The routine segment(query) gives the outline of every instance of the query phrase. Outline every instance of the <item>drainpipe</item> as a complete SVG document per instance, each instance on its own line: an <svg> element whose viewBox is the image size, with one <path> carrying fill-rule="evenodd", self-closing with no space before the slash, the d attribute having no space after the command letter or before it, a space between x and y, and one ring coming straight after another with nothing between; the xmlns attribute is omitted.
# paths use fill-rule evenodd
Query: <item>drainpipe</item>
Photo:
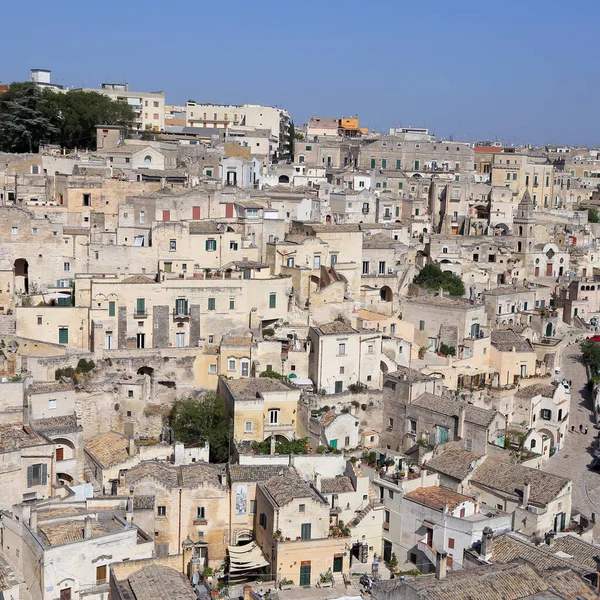
<svg viewBox="0 0 600 600"><path fill-rule="evenodd" d="M179 492L179 504L178 525L178 544L177 549L181 548L181 531L182 517L181 513L182 503L182 490L180 487Z"/></svg>

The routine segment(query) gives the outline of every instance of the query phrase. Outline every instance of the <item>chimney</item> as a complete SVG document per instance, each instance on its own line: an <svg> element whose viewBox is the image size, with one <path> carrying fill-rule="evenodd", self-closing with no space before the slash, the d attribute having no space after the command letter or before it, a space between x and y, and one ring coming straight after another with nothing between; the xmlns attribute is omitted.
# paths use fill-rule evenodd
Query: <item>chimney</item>
<svg viewBox="0 0 600 600"><path fill-rule="evenodd" d="M435 575L436 579L440 581L445 579L446 575L447 563L447 552L443 551L437 551L436 560L436 568Z"/></svg>
<svg viewBox="0 0 600 600"><path fill-rule="evenodd" d="M487 525L483 530L480 551L480 558L483 560L488 561L491 559L493 552L493 530Z"/></svg>
<svg viewBox="0 0 600 600"><path fill-rule="evenodd" d="M596 591L600 593L600 555L593 558L596 562Z"/></svg>
<svg viewBox="0 0 600 600"><path fill-rule="evenodd" d="M427 472L426 467L424 466L422 466L421 471L421 487L423 488L427 487L425 485L425 483Z"/></svg>
<svg viewBox="0 0 600 600"><path fill-rule="evenodd" d="M136 449L134 440L133 436L129 438L128 451L129 456L131 457L135 456L136 452Z"/></svg>
<svg viewBox="0 0 600 600"><path fill-rule="evenodd" d="M252 586L248 585L247 585L243 587L243 599L246 600L251 600L251 596Z"/></svg>
<svg viewBox="0 0 600 600"><path fill-rule="evenodd" d="M464 424L465 422L466 408L464 404L459 407L457 437L461 439L464 437Z"/></svg>
<svg viewBox="0 0 600 600"><path fill-rule="evenodd" d="M134 492L134 487L132 486L129 491L129 498L127 499L126 510L126 519L127 523L133 523L133 514Z"/></svg>
<svg viewBox="0 0 600 600"><path fill-rule="evenodd" d="M529 502L531 490L531 485L530 483L527 479L524 484L523 491L523 507L527 509Z"/></svg>
<svg viewBox="0 0 600 600"><path fill-rule="evenodd" d="M546 534L545 539L546 544L550 547L554 546L555 536L555 532L552 530Z"/></svg>
<svg viewBox="0 0 600 600"><path fill-rule="evenodd" d="M38 519L37 509L31 509L30 513L29 524L32 531L35 532L37 531Z"/></svg>
<svg viewBox="0 0 600 600"><path fill-rule="evenodd" d="M91 539L92 535L92 520L89 516L84 519L84 523L83 538L86 539Z"/></svg>
<svg viewBox="0 0 600 600"><path fill-rule="evenodd" d="M320 493L321 489L321 476L319 473L315 473L314 484L314 486Z"/></svg>

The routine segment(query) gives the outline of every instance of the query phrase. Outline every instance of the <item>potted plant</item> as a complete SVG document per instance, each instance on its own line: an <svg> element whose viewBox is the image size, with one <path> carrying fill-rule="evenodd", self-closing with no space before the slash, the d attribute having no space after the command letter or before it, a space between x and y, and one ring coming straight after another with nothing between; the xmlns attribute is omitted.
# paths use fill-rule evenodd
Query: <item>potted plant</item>
<svg viewBox="0 0 600 600"><path fill-rule="evenodd" d="M419 348L418 353L418 358L422 360L424 359L427 348L424 346L423 346Z"/></svg>
<svg viewBox="0 0 600 600"><path fill-rule="evenodd" d="M284 578L280 581L279 586L280 590L290 590L294 584L293 580L289 580L286 578Z"/></svg>
<svg viewBox="0 0 600 600"><path fill-rule="evenodd" d="M276 541L278 541L282 538L281 537L282 534L280 529L277 529L274 533L274 535L273 536Z"/></svg>
<svg viewBox="0 0 600 600"><path fill-rule="evenodd" d="M332 587L333 585L333 574L330 570L326 572L320 574L320 587Z"/></svg>
<svg viewBox="0 0 600 600"><path fill-rule="evenodd" d="M406 474L406 472L404 471L400 471L400 479L403 480Z"/></svg>

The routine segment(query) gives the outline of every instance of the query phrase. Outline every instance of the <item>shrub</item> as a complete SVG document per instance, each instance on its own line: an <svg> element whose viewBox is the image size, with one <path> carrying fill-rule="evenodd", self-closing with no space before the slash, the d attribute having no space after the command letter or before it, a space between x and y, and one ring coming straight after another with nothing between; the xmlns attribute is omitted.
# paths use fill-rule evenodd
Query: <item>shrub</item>
<svg viewBox="0 0 600 600"><path fill-rule="evenodd" d="M89 361L83 358L78 361L77 367L77 371L80 373L88 373L94 369L95 368L95 364L93 360L89 360Z"/></svg>
<svg viewBox="0 0 600 600"><path fill-rule="evenodd" d="M465 287L461 278L453 273L447 271L443 271L437 266L431 264L425 266L415 278L414 283L432 290L436 290L442 288L453 296L464 296L465 292Z"/></svg>
<svg viewBox="0 0 600 600"><path fill-rule="evenodd" d="M440 347L440 354L448 356L455 356L456 354L456 349L454 346L450 346L445 344L441 344Z"/></svg>
<svg viewBox="0 0 600 600"><path fill-rule="evenodd" d="M360 406L360 403L358 401L354 400L352 402L351 400L351 405L356 409L358 410Z"/></svg>
<svg viewBox="0 0 600 600"><path fill-rule="evenodd" d="M275 334L275 330L272 328L265 328L267 329L263 329L263 336L272 336Z"/></svg>
<svg viewBox="0 0 600 600"><path fill-rule="evenodd" d="M319 445L316 451L318 454L322 454L326 452L327 448L323 445Z"/></svg>
<svg viewBox="0 0 600 600"><path fill-rule="evenodd" d="M275 371L271 370L266 370L260 373L260 377L278 379L287 379L285 376Z"/></svg>
<svg viewBox="0 0 600 600"><path fill-rule="evenodd" d="M364 403L360 405L361 410L366 411L367 409L367 404Z"/></svg>

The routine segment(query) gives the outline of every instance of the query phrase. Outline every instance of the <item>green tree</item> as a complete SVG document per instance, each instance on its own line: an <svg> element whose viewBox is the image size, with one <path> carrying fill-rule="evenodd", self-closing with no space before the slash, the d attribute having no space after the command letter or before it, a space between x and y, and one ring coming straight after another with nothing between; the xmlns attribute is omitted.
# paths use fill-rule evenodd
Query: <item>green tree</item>
<svg viewBox="0 0 600 600"><path fill-rule="evenodd" d="M287 143L288 147L288 153L289 157L293 162L294 154L294 143L296 136L294 122L290 120L289 126Z"/></svg>
<svg viewBox="0 0 600 600"><path fill-rule="evenodd" d="M588 208L588 222L593 223L599 223L600 221L600 215L599 210L593 207Z"/></svg>
<svg viewBox="0 0 600 600"><path fill-rule="evenodd" d="M580 343L580 347L582 354L582 358L585 364L589 366L593 376L597 375L600 371L600 343L593 342L586 340Z"/></svg>
<svg viewBox="0 0 600 600"><path fill-rule="evenodd" d="M0 150L7 152L33 152L38 150L41 143L53 141L59 131L55 123L57 115L56 109L50 100L52 92L45 90L40 90L34 83L12 83L4 94L0 95Z"/></svg>
<svg viewBox="0 0 600 600"><path fill-rule="evenodd" d="M227 462L229 454L229 424L223 400L214 392L207 392L201 396L179 399L174 404L170 416L170 424L173 429L175 439L186 444L196 444L206 442L210 443L210 462Z"/></svg>
<svg viewBox="0 0 600 600"><path fill-rule="evenodd" d="M443 272L437 265L427 264L414 279L414 283L433 290L442 288L453 296L463 296L465 293L465 287L461 277L449 272Z"/></svg>
<svg viewBox="0 0 600 600"><path fill-rule="evenodd" d="M285 376L273 370L266 370L262 372L261 371L260 376L262 378L285 379L288 379Z"/></svg>

